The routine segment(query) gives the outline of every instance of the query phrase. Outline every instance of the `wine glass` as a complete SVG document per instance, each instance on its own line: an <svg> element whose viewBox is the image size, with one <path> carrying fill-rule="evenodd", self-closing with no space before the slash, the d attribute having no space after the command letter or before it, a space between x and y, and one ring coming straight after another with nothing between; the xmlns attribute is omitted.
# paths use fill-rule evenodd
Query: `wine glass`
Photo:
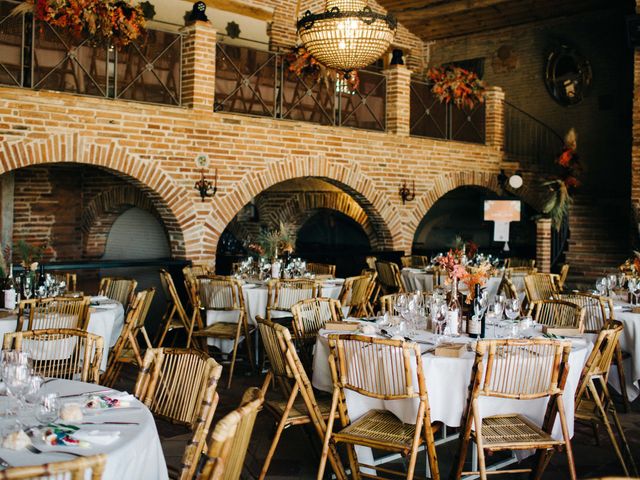
<svg viewBox="0 0 640 480"><path fill-rule="evenodd" d="M635 304L638 305L639 304L640 290L640 281L637 281L635 284L635 288L633 292L633 295L635 300Z"/></svg>
<svg viewBox="0 0 640 480"><path fill-rule="evenodd" d="M394 309L397 315L405 319L406 314L409 312L409 300L407 294L398 294L395 299L394 305Z"/></svg>
<svg viewBox="0 0 640 480"><path fill-rule="evenodd" d="M604 277L597 280L596 284L596 288L599 294L604 296L607 290L607 281Z"/></svg>
<svg viewBox="0 0 640 480"><path fill-rule="evenodd" d="M33 282L31 276L28 275L23 278L22 284L23 286L23 292L26 299L29 300L33 293Z"/></svg>
<svg viewBox="0 0 640 480"><path fill-rule="evenodd" d="M24 398L29 388L30 379L31 375L29 365L18 363L9 363L4 366L3 372L4 382L10 395L16 399L20 410L24 407Z"/></svg>
<svg viewBox="0 0 640 480"><path fill-rule="evenodd" d="M520 314L520 301L516 298L506 300L505 309L505 313L510 320L515 320Z"/></svg>
<svg viewBox="0 0 640 480"><path fill-rule="evenodd" d="M504 309L503 303L496 298L488 305L487 323L493 324L494 328L494 337L496 337L496 326L500 323ZM493 318L491 322L489 322L489 318Z"/></svg>
<svg viewBox="0 0 640 480"><path fill-rule="evenodd" d="M435 342L439 343L444 340L446 325L447 318L448 314L448 308L446 302L438 300L431 306L432 316L432 320L435 326L435 332L438 336Z"/></svg>

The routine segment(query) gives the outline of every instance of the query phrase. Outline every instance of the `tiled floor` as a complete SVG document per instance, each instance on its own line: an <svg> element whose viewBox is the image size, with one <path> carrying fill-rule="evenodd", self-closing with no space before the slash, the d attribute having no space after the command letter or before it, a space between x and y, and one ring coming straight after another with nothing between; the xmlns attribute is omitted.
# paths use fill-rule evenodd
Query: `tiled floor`
<svg viewBox="0 0 640 480"><path fill-rule="evenodd" d="M277 480L292 479L315 479L318 462L318 456L309 436L299 426L285 430L266 478ZM595 446L592 428L576 424L576 433L573 440L574 455L579 479L596 478L623 474L605 432L600 432L600 446ZM274 422L267 412L263 411L258 417L245 465L245 478L257 478L259 472L269 447L274 429ZM219 386L220 401L214 422L228 412L237 406L245 389L251 386L260 386L264 377L260 375L245 375L240 371L229 390ZM185 430L159 421L158 428L169 464L178 465L186 441L189 437ZM640 464L640 399L633 404L631 413L619 413L637 463ZM457 440L437 447L438 459L442 478L448 478L453 457L458 446ZM557 479L568 478L564 453L556 453L545 473L544 479ZM135 373L131 371L126 373L117 387L122 389L131 388ZM418 473L424 475L424 455L420 455ZM529 477L525 475L504 475L500 478L516 479ZM488 463L495 459L487 459ZM424 477L416 475L416 479Z"/></svg>

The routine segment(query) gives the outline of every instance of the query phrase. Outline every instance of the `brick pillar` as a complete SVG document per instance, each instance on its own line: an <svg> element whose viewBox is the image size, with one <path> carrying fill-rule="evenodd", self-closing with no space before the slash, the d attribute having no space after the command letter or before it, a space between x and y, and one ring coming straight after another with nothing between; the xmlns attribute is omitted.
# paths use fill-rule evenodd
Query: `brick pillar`
<svg viewBox="0 0 640 480"><path fill-rule="evenodd" d="M199 110L213 111L215 86L216 31L210 23L198 21L182 29L185 36L183 46L183 65L182 102L184 106Z"/></svg>
<svg viewBox="0 0 640 480"><path fill-rule="evenodd" d="M634 52L634 81L633 98L632 121L632 150L631 154L632 158L631 173L631 200L636 221L640 220L640 50L636 48Z"/></svg>
<svg viewBox="0 0 640 480"><path fill-rule="evenodd" d="M537 219L536 226L536 266L539 272L549 273L551 268L552 232L552 224L550 219L546 218Z"/></svg>
<svg viewBox="0 0 640 480"><path fill-rule="evenodd" d="M493 146L501 150L503 149L504 139L504 103L505 95L503 91L500 87L491 87L487 89L485 96L486 110L485 133L485 143L490 146Z"/></svg>
<svg viewBox="0 0 640 480"><path fill-rule="evenodd" d="M410 94L411 72L408 68L403 65L394 65L384 71L387 77L387 91L386 120L387 132L399 135L408 136L410 131Z"/></svg>

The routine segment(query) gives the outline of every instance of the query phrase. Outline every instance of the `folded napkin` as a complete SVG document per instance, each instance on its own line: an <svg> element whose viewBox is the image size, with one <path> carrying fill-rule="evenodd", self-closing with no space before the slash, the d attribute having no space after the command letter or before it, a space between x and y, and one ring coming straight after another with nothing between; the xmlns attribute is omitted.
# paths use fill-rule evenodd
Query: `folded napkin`
<svg viewBox="0 0 640 480"><path fill-rule="evenodd" d="M111 300L109 297L102 295L98 295L96 296L92 296L90 300L92 302L90 303L106 301Z"/></svg>
<svg viewBox="0 0 640 480"><path fill-rule="evenodd" d="M362 326L361 329L362 334L369 335L375 334L376 332L376 328L372 325L370 324L366 324Z"/></svg>
<svg viewBox="0 0 640 480"><path fill-rule="evenodd" d="M134 396L125 392L118 392L108 395L100 394L89 396L84 406L88 409L100 409L117 408L128 407L135 398Z"/></svg>
<svg viewBox="0 0 640 480"><path fill-rule="evenodd" d="M74 438L82 442L86 442L90 444L99 445L109 445L119 440L120 436L120 431L88 430L77 430L73 435Z"/></svg>
<svg viewBox="0 0 640 480"><path fill-rule="evenodd" d="M78 431L70 427L55 426L51 425L43 430L43 438L46 444L52 446L70 446L87 448L91 445L87 442L75 437Z"/></svg>

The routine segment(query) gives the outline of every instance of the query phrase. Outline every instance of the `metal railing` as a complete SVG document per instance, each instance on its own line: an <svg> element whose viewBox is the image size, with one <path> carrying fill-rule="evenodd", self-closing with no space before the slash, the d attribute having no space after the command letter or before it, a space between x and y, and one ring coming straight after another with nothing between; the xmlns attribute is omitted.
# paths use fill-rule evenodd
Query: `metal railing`
<svg viewBox="0 0 640 480"><path fill-rule="evenodd" d="M386 78L382 73L359 70L360 82L359 88L351 92L344 83L334 78L322 77L317 81L308 77L301 77L290 71L285 54L218 42L216 48L216 72L215 111L222 111L338 126L384 131L386 127Z"/></svg>
<svg viewBox="0 0 640 480"><path fill-rule="evenodd" d="M510 103L504 101L504 117L505 121L504 136L504 150L507 161L518 161L523 168L532 168L544 171L553 171L555 164L555 160L561 152L564 145L563 138L550 127L523 110Z"/></svg>
<svg viewBox="0 0 640 480"><path fill-rule="evenodd" d="M64 31L44 22L35 20L32 15L9 15L16 3L10 0L0 0L0 84L37 89L44 89L83 95L174 105L181 105L182 49L182 34L175 32L148 29L142 38L119 51L108 45L94 45L89 38L77 40L65 35Z"/></svg>
<svg viewBox="0 0 640 480"><path fill-rule="evenodd" d="M472 108L464 107L459 107L453 104L442 103L431 91L431 83L416 80L412 80L410 90L410 135L474 143L485 143L486 108L484 103L480 103Z"/></svg>

